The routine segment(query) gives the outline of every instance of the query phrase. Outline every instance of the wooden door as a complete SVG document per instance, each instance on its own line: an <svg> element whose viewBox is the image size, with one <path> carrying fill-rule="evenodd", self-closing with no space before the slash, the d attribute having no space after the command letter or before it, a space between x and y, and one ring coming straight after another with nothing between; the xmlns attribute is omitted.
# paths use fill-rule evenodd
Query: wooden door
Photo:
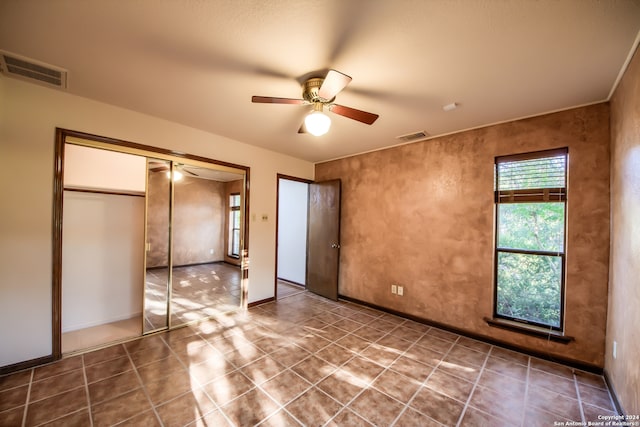
<svg viewBox="0 0 640 427"><path fill-rule="evenodd" d="M333 300L338 300L338 283L340 244L340 208L341 184L340 179L314 183L309 184L309 205L308 214L306 284L307 290Z"/></svg>

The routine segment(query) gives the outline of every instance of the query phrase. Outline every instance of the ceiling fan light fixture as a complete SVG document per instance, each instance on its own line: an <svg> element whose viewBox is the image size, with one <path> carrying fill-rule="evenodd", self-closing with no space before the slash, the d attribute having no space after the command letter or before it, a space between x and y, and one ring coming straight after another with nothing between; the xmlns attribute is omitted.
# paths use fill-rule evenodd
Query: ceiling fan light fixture
<svg viewBox="0 0 640 427"><path fill-rule="evenodd" d="M331 121L329 117L322 112L323 104L318 102L319 103L314 103L314 111L307 115L304 122L306 130L310 133L315 136L320 136L326 134L329 130L331 125Z"/></svg>
<svg viewBox="0 0 640 427"><path fill-rule="evenodd" d="M179 171L178 170L174 170L173 173L173 181L175 182L180 180L183 178L183 174ZM169 179L171 179L171 171L168 171L166 172L168 180Z"/></svg>

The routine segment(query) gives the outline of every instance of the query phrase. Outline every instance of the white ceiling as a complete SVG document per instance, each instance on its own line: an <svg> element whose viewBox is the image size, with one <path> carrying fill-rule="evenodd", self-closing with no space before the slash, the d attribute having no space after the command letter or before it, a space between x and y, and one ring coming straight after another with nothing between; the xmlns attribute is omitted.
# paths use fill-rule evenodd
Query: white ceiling
<svg viewBox="0 0 640 427"><path fill-rule="evenodd" d="M0 49L70 70L68 92L155 116L315 162L399 144L396 136L423 130L434 136L499 122L607 100L635 45L640 29L640 0L147 0L109 1L103 0L1 0L0 5ZM251 104L251 95L299 98L302 90L297 79L311 72L333 68L353 77L351 84L339 94L335 102L381 115L371 127L331 113L332 129L322 137L296 133L310 106ZM456 101L460 108L445 113L441 106Z"/></svg>

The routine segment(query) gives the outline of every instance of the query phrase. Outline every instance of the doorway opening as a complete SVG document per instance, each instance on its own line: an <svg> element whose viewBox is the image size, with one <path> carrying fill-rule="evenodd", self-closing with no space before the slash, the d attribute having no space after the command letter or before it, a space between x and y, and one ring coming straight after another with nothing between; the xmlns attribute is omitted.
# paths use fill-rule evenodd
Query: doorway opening
<svg viewBox="0 0 640 427"><path fill-rule="evenodd" d="M279 299L297 294L306 290L307 223L308 219L308 201L309 185L312 181L280 174L277 174L277 237L275 298Z"/></svg>
<svg viewBox="0 0 640 427"><path fill-rule="evenodd" d="M54 189L53 311L53 356L57 359L63 354L102 346L106 344L201 321L246 306L248 220L247 222L249 168L191 155L178 154L165 150L57 128L56 139ZM62 340L76 334L75 341Z"/></svg>

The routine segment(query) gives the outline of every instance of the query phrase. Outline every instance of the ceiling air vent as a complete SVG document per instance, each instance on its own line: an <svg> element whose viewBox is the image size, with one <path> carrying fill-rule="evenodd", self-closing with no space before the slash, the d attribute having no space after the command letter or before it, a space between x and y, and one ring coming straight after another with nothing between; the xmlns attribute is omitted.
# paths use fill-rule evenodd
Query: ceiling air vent
<svg viewBox="0 0 640 427"><path fill-rule="evenodd" d="M61 68L57 67L17 55L4 51L0 51L0 71L6 76L20 79L31 82L61 89L67 89L67 71Z"/></svg>
<svg viewBox="0 0 640 427"><path fill-rule="evenodd" d="M426 131L420 131L416 132L404 135L398 136L395 138L403 142L411 142L421 140L426 138L430 136Z"/></svg>

